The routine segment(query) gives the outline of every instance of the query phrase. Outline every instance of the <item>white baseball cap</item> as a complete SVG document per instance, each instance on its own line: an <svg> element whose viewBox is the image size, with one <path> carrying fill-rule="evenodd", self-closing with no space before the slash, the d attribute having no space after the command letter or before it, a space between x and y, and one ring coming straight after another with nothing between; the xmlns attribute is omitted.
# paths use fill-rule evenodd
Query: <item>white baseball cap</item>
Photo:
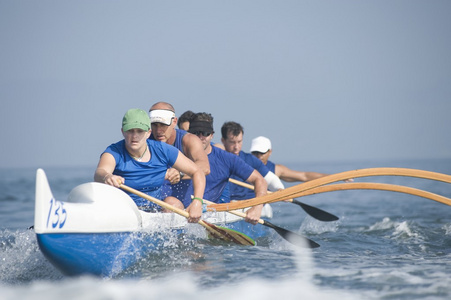
<svg viewBox="0 0 451 300"><path fill-rule="evenodd" d="M271 150L271 142L268 138L261 136L254 138L251 145L250 152L256 152L265 153L270 150Z"/></svg>

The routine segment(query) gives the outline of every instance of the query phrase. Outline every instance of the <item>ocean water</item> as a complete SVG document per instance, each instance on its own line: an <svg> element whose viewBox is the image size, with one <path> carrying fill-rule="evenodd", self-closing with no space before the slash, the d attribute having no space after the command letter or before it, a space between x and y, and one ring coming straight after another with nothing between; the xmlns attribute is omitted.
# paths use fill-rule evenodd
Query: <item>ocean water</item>
<svg viewBox="0 0 451 300"><path fill-rule="evenodd" d="M40 252L33 230L27 229L33 224L34 210L35 169L0 169L0 299L251 299L451 299L451 207L428 199L388 191L340 191L304 197L298 200L319 207L336 215L341 219L335 222L320 222L310 217L298 206L288 203L273 203L275 218L270 222L308 237L322 246L316 249L296 248L282 239L275 233L255 247L230 246L188 241L143 258L136 265L113 278L98 278L90 276L66 277L51 265ZM451 174L451 160L419 160L405 161L287 164L294 169L332 173L372 167L405 167ZM92 180L94 168L45 168L55 199L64 201L73 187ZM416 178L383 176L359 178L355 182L383 182L415 187L451 198L451 184Z"/></svg>

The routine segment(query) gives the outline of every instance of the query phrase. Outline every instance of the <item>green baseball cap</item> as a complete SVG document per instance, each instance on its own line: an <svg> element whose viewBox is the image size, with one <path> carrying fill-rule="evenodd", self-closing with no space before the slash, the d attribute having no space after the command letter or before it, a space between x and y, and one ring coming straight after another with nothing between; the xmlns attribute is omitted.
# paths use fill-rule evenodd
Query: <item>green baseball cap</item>
<svg viewBox="0 0 451 300"><path fill-rule="evenodd" d="M147 131L150 129L150 119L148 115L144 110L138 109L131 109L127 111L122 120L122 127L123 131L127 131L131 129L137 128L142 130Z"/></svg>

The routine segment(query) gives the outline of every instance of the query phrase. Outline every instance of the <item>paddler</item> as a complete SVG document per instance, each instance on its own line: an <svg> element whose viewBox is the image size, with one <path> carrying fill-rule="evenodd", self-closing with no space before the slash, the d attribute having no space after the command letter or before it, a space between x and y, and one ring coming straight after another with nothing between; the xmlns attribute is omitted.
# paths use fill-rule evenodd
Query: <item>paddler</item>
<svg viewBox="0 0 451 300"><path fill-rule="evenodd" d="M276 174L281 180L288 182L305 182L319 178L329 175L329 174L315 172L299 171L293 170L281 164L276 164L269 160L269 158L272 153L272 146L271 142L269 138L262 136L260 136L253 139L251 145L250 151L252 154L263 162L263 164L267 166L269 170ZM349 179L344 182L352 182L354 179Z"/></svg>
<svg viewBox="0 0 451 300"><path fill-rule="evenodd" d="M186 111L179 116L177 121L177 125L179 129L187 131L189 130L190 121L191 117L195 114L191 110L187 110L189 111Z"/></svg>
<svg viewBox="0 0 451 300"><path fill-rule="evenodd" d="M221 131L222 136L221 141L225 150L238 156L255 169L263 176L267 183L269 191L276 191L284 188L284 186L280 179L264 165L261 161L251 154L242 151L242 147L244 131L243 127L237 122L230 121L223 124ZM235 200L244 200L252 198L256 196L253 190L233 184L229 184L228 190L230 199ZM241 181L241 179L233 176L231 178Z"/></svg>
<svg viewBox="0 0 451 300"><path fill-rule="evenodd" d="M184 208L182 202L173 197L162 197L161 188L167 176L167 169L171 168L189 175L193 179L194 193L195 200L185 209L189 214L188 222L198 222L202 214L202 201L205 188L205 178L204 171L177 149L170 145L149 139L151 126L149 115L142 109L129 109L123 117L121 131L124 139L107 147L101 155L94 177L95 181L118 187L123 184L156 198L164 201L180 209ZM148 211L161 210L158 206L133 194L129 194L140 209Z"/></svg>
<svg viewBox="0 0 451 300"><path fill-rule="evenodd" d="M261 176L259 172L254 169L237 156L217 147L213 147L211 142L214 136L213 118L211 114L205 113L197 113L192 116L189 122L189 132L199 137L202 142L204 150L208 157L211 172L206 177L206 186L204 198L210 201L217 203L230 202L229 198L221 198L224 189L228 184L228 180L232 175L255 186L256 197L266 195L267 191L267 185L265 179ZM260 217L263 205L259 205L251 208L247 211L245 220L250 223L256 224ZM187 206L191 201L191 195L194 193L191 185L187 190L183 203Z"/></svg>
<svg viewBox="0 0 451 300"><path fill-rule="evenodd" d="M203 149L202 143L197 136L180 129L176 129L177 123L177 119L174 108L170 103L164 102L157 102L150 107L149 112L151 127L151 132L150 139L166 143L175 147L188 158L192 160L205 175L210 174L210 168L207 156ZM184 172L180 172L172 167L167 172L167 180L164 184L162 193L167 197L172 196L181 200L184 196L182 191L186 190L189 180L182 180Z"/></svg>

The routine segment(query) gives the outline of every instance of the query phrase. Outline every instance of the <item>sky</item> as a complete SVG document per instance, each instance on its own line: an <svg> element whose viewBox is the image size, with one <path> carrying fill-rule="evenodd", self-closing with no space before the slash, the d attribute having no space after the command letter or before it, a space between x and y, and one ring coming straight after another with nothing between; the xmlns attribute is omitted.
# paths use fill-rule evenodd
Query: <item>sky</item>
<svg viewBox="0 0 451 300"><path fill-rule="evenodd" d="M96 166L100 155L107 146L122 139L120 129L123 115L130 108L149 109L157 100L173 103L177 116L187 110L210 113L214 116L215 142L220 142L220 128L225 121L236 121L245 127L243 150L249 151L252 138L262 135L271 139L273 146L272 160L276 163L451 158L451 17L451 1L382 0L306 1L231 0L227 1L132 1L0 0L0 141L0 168L71 166Z"/></svg>

